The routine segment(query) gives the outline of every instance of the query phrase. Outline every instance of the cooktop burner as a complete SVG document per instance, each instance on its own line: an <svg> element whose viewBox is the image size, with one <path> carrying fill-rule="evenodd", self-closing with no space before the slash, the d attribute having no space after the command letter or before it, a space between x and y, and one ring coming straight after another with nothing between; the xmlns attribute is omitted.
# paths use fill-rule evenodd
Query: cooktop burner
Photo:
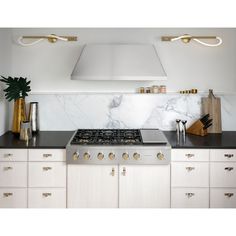
<svg viewBox="0 0 236 236"><path fill-rule="evenodd" d="M141 135L140 130L136 129L81 129L76 132L71 142L71 144L84 145L133 145L138 145L142 144L142 139Z"/></svg>

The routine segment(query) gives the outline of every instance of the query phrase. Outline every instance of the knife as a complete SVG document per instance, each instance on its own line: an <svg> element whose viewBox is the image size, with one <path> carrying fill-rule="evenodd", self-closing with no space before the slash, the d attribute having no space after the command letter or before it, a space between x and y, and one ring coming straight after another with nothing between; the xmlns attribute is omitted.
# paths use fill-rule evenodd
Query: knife
<svg viewBox="0 0 236 236"><path fill-rule="evenodd" d="M205 130L211 126L212 126L212 123L210 123L202 128Z"/></svg>
<svg viewBox="0 0 236 236"><path fill-rule="evenodd" d="M200 120L204 125L206 122L207 122L210 115L208 114L207 114L203 116Z"/></svg>

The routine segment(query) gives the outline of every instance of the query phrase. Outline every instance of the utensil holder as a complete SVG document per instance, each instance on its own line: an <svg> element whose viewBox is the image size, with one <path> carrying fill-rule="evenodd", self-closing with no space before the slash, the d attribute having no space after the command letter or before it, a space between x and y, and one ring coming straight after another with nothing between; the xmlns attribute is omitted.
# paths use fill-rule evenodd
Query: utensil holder
<svg viewBox="0 0 236 236"><path fill-rule="evenodd" d="M203 129L204 127L203 123L199 120L196 121L196 122L187 129L187 133L196 135L201 136L205 136L209 133L207 133L207 129Z"/></svg>

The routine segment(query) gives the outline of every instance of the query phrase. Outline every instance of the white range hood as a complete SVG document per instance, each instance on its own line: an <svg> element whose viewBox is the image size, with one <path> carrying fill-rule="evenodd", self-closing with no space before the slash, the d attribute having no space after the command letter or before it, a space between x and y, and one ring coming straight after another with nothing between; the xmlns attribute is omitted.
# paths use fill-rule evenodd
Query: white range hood
<svg viewBox="0 0 236 236"><path fill-rule="evenodd" d="M166 80L166 74L158 56L157 52L153 44L89 44L85 45L80 55L71 76L71 79L76 80L132 80L136 81L155 80Z"/></svg>

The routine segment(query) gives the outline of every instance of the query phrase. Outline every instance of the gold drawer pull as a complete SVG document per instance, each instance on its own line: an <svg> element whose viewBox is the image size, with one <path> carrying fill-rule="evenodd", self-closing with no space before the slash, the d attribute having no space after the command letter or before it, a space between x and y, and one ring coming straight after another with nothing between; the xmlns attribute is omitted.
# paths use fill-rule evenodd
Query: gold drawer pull
<svg viewBox="0 0 236 236"><path fill-rule="evenodd" d="M42 193L43 198L44 197L47 197L52 196L52 193Z"/></svg>
<svg viewBox="0 0 236 236"><path fill-rule="evenodd" d="M3 196L6 197L13 196L13 193L3 193Z"/></svg>
<svg viewBox="0 0 236 236"><path fill-rule="evenodd" d="M127 168L123 167L122 175L125 176L126 176L126 169Z"/></svg>
<svg viewBox="0 0 236 236"><path fill-rule="evenodd" d="M43 154L44 159L45 158L52 157L52 154Z"/></svg>
<svg viewBox="0 0 236 236"><path fill-rule="evenodd" d="M230 171L231 171L235 168L231 167L225 167L225 170Z"/></svg>
<svg viewBox="0 0 236 236"><path fill-rule="evenodd" d="M52 167L44 167L42 168L43 170L44 171L52 170Z"/></svg>
<svg viewBox="0 0 236 236"><path fill-rule="evenodd" d="M112 168L111 175L114 176L115 176L115 170L116 169Z"/></svg>
<svg viewBox="0 0 236 236"><path fill-rule="evenodd" d="M224 195L228 197L228 198L232 198L230 197L234 196L234 193L225 193Z"/></svg>
<svg viewBox="0 0 236 236"><path fill-rule="evenodd" d="M14 168L9 166L8 167L4 167L5 172L6 171L11 170Z"/></svg>
<svg viewBox="0 0 236 236"><path fill-rule="evenodd" d="M195 167L186 167L186 170L190 172L191 171L195 169Z"/></svg>
<svg viewBox="0 0 236 236"><path fill-rule="evenodd" d="M195 154L192 154L188 153L190 154L186 154L184 155L188 158L190 158L195 156Z"/></svg>
<svg viewBox="0 0 236 236"><path fill-rule="evenodd" d="M224 156L230 159L230 158L234 157L234 154L224 154Z"/></svg>
<svg viewBox="0 0 236 236"><path fill-rule="evenodd" d="M185 195L189 198L193 197L195 194L196 193L185 193Z"/></svg>
<svg viewBox="0 0 236 236"><path fill-rule="evenodd" d="M9 158L13 156L13 154L9 153L5 154L4 155L5 158Z"/></svg>

